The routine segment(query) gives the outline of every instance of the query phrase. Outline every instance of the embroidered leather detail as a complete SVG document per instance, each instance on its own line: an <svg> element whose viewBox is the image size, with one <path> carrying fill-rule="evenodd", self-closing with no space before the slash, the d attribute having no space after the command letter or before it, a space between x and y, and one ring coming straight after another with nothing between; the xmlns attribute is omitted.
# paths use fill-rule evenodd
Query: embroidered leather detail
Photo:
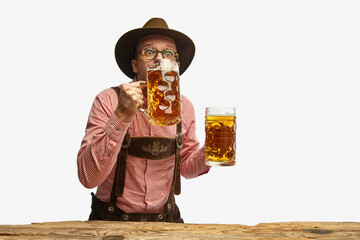
<svg viewBox="0 0 360 240"><path fill-rule="evenodd" d="M153 143L146 146L142 146L142 150L149 153L154 156L156 156L163 152L167 151L168 147L169 146L160 145L162 144L158 141L154 141Z"/></svg>

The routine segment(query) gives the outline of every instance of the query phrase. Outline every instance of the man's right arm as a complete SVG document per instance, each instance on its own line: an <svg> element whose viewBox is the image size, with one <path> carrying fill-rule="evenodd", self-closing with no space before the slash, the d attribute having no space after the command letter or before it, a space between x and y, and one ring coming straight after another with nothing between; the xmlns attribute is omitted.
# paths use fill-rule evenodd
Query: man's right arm
<svg viewBox="0 0 360 240"><path fill-rule="evenodd" d="M129 123L123 123L114 112L118 104L118 99L116 93L112 89L108 89L99 94L94 101L89 116L84 137L77 157L78 175L80 182L87 188L93 188L101 184L108 177L116 162L118 153L119 153L123 139L129 126Z"/></svg>

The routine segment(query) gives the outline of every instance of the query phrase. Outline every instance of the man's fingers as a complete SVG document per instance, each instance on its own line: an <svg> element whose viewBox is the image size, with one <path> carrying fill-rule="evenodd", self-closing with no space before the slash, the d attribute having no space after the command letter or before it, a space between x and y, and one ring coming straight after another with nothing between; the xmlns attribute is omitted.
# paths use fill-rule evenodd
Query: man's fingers
<svg viewBox="0 0 360 240"><path fill-rule="evenodd" d="M130 111L134 111L141 107L145 104L146 90L146 82L144 81L137 81L139 82L134 82L123 84L121 86L121 91L120 95L119 104L123 106L128 109L133 109Z"/></svg>
<svg viewBox="0 0 360 240"><path fill-rule="evenodd" d="M146 87L147 83L146 81L138 81L138 83L139 83L141 88L142 88Z"/></svg>

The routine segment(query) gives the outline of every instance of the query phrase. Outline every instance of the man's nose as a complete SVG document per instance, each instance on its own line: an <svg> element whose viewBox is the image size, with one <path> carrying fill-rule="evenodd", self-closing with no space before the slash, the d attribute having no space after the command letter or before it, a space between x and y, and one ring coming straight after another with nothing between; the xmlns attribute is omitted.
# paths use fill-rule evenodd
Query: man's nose
<svg viewBox="0 0 360 240"><path fill-rule="evenodd" d="M164 58L161 52L157 52L155 59L155 60Z"/></svg>

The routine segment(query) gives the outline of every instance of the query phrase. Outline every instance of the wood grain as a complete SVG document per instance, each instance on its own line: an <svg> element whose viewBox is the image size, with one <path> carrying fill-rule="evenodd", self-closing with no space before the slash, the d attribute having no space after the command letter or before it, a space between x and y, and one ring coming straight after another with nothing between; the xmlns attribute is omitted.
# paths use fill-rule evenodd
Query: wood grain
<svg viewBox="0 0 360 240"><path fill-rule="evenodd" d="M17 239L81 239L110 240L123 240L130 239L135 240L139 239L144 240L158 240L210 239L260 239L264 240L273 239L310 239L345 240L360 239L360 223L356 222L293 222L271 223L262 223L255 226L219 224L186 224L164 223L129 222L80 221L68 222L58 222L36 223L25 225L0 225L0 240Z"/></svg>

